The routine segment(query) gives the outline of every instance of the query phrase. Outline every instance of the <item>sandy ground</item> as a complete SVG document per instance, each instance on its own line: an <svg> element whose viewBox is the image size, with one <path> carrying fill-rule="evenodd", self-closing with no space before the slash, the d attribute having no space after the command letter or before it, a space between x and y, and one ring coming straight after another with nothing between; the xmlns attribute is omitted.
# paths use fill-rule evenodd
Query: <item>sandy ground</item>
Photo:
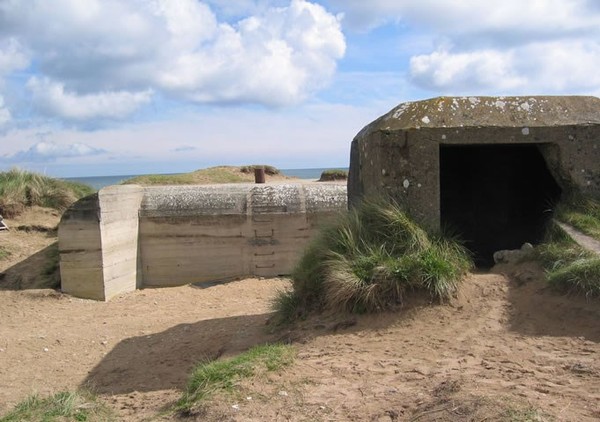
<svg viewBox="0 0 600 422"><path fill-rule="evenodd" d="M190 420L280 421L458 421L521 420L595 421L600 419L600 304L580 298L559 296L545 287L540 269L533 263L512 267L496 267L492 273L471 275L465 282L458 297L449 304L436 307L419 300L398 313L359 317L346 315L314 317L290 329L274 331L269 323L270 301L279 289L287 288L288 281L248 279L204 288L189 286L165 289L148 289L120 296L107 303L76 299L51 290L34 289L45 254L43 250L55 241L52 232L15 230L0 233L0 244L14 252L0 264L0 325L0 415L31 393L47 394L84 387L92 388L118 413L120 421L161 420L176 417L159 413L178 398L192 367L197 361L234 355L254 345L270 341L291 342L297 351L295 363L280 373L243 382L238 395L218 398ZM39 209L35 218L48 218L42 226L51 226L58 217ZM13 283L18 274L22 277L18 287ZM12 228L20 224L16 221L8 221Z"/></svg>

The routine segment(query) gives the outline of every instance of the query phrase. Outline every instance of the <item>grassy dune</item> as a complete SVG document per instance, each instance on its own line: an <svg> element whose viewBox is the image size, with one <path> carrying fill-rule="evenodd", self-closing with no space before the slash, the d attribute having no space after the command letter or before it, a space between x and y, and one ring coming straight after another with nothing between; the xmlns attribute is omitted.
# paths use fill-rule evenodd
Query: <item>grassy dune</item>
<svg viewBox="0 0 600 422"><path fill-rule="evenodd" d="M250 165L241 167L229 166L221 166L198 170L188 173L169 175L150 175L140 176L121 182L124 184L136 184L144 186L155 185L181 185L204 184L239 183L243 183L254 182L254 169L259 165ZM266 176L285 177L280 175L279 170L271 166L264 166Z"/></svg>
<svg viewBox="0 0 600 422"><path fill-rule="evenodd" d="M0 215L10 218L20 214L28 207L39 206L56 209L62 211L69 207L75 201L94 192L92 188L84 184L56 179L32 172L15 169L5 172L0 172Z"/></svg>

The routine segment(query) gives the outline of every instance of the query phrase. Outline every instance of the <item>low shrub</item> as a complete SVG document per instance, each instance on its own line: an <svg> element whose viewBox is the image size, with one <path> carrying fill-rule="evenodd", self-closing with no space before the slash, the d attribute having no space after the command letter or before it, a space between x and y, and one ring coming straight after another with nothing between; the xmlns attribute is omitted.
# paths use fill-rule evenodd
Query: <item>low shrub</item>
<svg viewBox="0 0 600 422"><path fill-rule="evenodd" d="M348 176L348 171L339 169L332 169L328 170L322 171L319 181L328 181L347 180Z"/></svg>
<svg viewBox="0 0 600 422"><path fill-rule="evenodd" d="M0 172L0 213L5 217L12 218L23 212L27 207L36 206L41 206L63 211L77 200L94 192L92 188L84 184L56 179L36 173L15 169L5 172Z"/></svg>
<svg viewBox="0 0 600 422"><path fill-rule="evenodd" d="M364 201L360 206L341 216L337 223L323 230L317 238L309 245L292 274L292 290L280 293L274 301L273 305L281 322L288 322L315 310L336 309L359 313L380 311L389 309L402 302L405 294L410 291L426 291L433 299L441 301L448 299L457 290L458 284L472 265L470 254L460 243L453 239L427 232L410 219L398 204L375 201Z"/></svg>

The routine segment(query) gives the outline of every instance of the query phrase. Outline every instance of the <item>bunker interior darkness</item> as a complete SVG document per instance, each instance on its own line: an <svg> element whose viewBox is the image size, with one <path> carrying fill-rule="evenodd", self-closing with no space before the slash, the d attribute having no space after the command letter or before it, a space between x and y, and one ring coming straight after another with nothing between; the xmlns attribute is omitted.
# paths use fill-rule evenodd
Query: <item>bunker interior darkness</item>
<svg viewBox="0 0 600 422"><path fill-rule="evenodd" d="M435 229L446 228L464 240L467 247L473 252L477 265L484 267L493 265L493 252L505 249L519 249L525 241L534 244L541 242L556 203L574 193L600 198L600 99L595 97L573 96L533 96L529 97L441 97L420 101L402 103L361 130L352 141L348 189L349 205L354 206L367 197L387 197L401 204L421 225Z"/></svg>
<svg viewBox="0 0 600 422"><path fill-rule="evenodd" d="M485 267L493 265L493 252L505 249L519 249L524 242L535 243L542 241L548 223L552 218L554 206L560 201L561 189L549 171L542 155L536 145L504 145L440 145L440 206L442 227L450 233L459 233L467 248L473 253L476 264Z"/></svg>

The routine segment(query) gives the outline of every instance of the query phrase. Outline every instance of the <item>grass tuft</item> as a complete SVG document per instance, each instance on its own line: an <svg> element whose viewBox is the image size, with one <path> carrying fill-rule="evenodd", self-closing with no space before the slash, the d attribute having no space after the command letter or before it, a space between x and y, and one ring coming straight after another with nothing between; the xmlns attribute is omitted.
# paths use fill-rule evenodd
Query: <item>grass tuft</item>
<svg viewBox="0 0 600 422"><path fill-rule="evenodd" d="M548 281L554 288L565 293L572 294L580 294L590 298L596 298L600 297L600 257L594 257L575 260L567 265L550 272L548 275Z"/></svg>
<svg viewBox="0 0 600 422"><path fill-rule="evenodd" d="M111 411L103 404L99 402L95 396L88 392L82 391L76 392L61 392L49 397L43 398L37 395L33 395L27 398L16 406L11 412L0 418L0 422L42 421L45 422L74 421L89 422L116 421L116 419Z"/></svg>
<svg viewBox="0 0 600 422"><path fill-rule="evenodd" d="M326 309L336 309L359 313L382 311L401 303L406 293L410 291L427 291L433 299L441 301L448 299L454 294L463 276L472 266L470 255L464 247L454 239L426 232L409 217L398 204L375 201L364 201L360 207L340 216L337 223L324 229L306 250L292 274L292 290L280 293L273 302L279 322L283 323L304 317L308 312Z"/></svg>
<svg viewBox="0 0 600 422"><path fill-rule="evenodd" d="M571 198L565 201L557 207L557 218L562 221L573 226L582 232L600 241L600 200L582 195L573 195Z"/></svg>
<svg viewBox="0 0 600 422"><path fill-rule="evenodd" d="M553 224L550 228L544 243L536 248L540 261L547 272L547 280L552 287L564 293L571 294L580 294L590 298L600 298L600 257L592 252L584 249L575 242L558 225Z"/></svg>
<svg viewBox="0 0 600 422"><path fill-rule="evenodd" d="M94 191L91 187L77 182L70 182L52 178L36 173L15 169L5 172L0 172L0 213L5 217L12 218L23 212L27 207L36 206L41 206L63 211L78 199L93 193Z"/></svg>
<svg viewBox="0 0 600 422"><path fill-rule="evenodd" d="M11 251L4 246L2 245L0 245L0 260L6 259L7 258L11 255Z"/></svg>
<svg viewBox="0 0 600 422"><path fill-rule="evenodd" d="M294 349L290 346L275 344L271 345L267 344L254 347L246 352L230 359L207 362L199 364L194 370L190 378L185 392L176 405L176 409L183 413L188 413L212 396L219 393L231 393L240 380L254 376L266 371L276 371L292 363L294 356Z"/></svg>

